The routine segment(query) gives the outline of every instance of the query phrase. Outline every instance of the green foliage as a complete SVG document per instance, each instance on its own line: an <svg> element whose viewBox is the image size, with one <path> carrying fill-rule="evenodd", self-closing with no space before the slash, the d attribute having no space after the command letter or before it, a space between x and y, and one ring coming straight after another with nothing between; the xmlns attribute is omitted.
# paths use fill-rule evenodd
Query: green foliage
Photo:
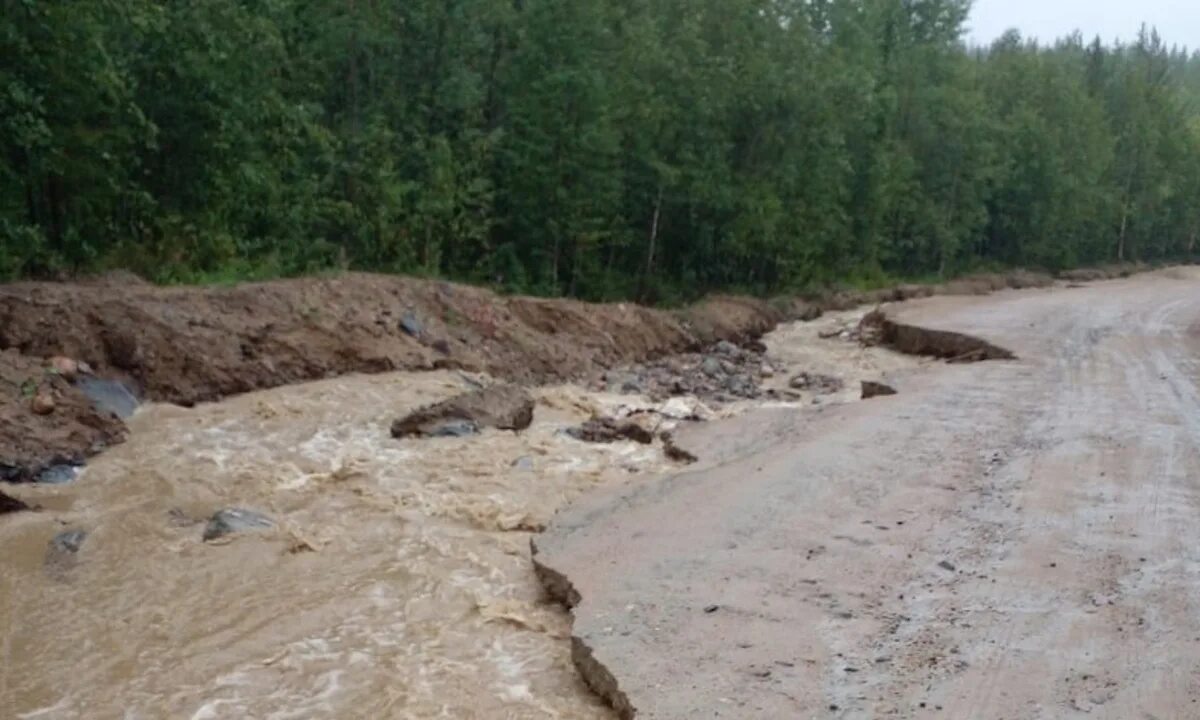
<svg viewBox="0 0 1200 720"><path fill-rule="evenodd" d="M715 288L767 292L846 282L872 287L898 277L936 277L980 268L1025 265L1055 270L1081 264L1190 258L1200 229L1200 58L1167 46L1148 28L1131 45L1086 44L1077 36L1044 47L1010 33L987 48L967 48L962 41L969 0L270 0L167 2L160 0L0 0L0 146L0 278L50 277L124 266L163 282L224 282L353 268L413 273L490 283L504 291L677 302Z"/></svg>

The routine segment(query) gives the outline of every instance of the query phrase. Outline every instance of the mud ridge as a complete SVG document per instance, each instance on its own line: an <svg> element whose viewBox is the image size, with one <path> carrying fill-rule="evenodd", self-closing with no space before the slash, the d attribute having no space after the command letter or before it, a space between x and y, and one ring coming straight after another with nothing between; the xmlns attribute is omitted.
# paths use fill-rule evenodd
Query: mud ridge
<svg viewBox="0 0 1200 720"><path fill-rule="evenodd" d="M625 303L593 304L569 300L502 296L482 288L396 276L350 273L336 278L309 278L219 287L164 288L142 283L125 275L78 283L17 283L0 287L0 382L0 479L30 481L46 468L64 462L77 464L123 437L124 425L108 412L96 412L79 388L55 375L49 359L58 355L88 365L99 378L118 380L144 399L189 406L247 392L353 373L462 369L525 385L572 380L614 367L712 345L721 340L744 343L772 330L785 316L766 302L749 298L713 297L682 310L658 310Z"/></svg>
<svg viewBox="0 0 1200 720"><path fill-rule="evenodd" d="M953 362L963 363L993 360L1014 360L1018 357L1009 350L972 335L950 331L929 328L898 322L879 313L880 343L901 353L938 358Z"/></svg>

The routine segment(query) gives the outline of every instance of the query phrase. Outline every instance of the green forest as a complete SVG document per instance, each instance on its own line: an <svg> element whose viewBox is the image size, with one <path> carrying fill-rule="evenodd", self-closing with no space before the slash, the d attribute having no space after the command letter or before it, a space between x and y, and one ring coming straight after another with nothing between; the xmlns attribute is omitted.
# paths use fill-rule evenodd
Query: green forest
<svg viewBox="0 0 1200 720"><path fill-rule="evenodd" d="M1191 258L1200 226L1200 57L1167 44L1152 29L1131 29L1131 43L1107 43L1074 35L1047 46L1010 33L984 48L965 42L968 0L0 0L0 278L58 278L125 267L161 283L286 276L347 268L451 278L536 294L667 302L722 288L765 293L844 283L868 284L1017 266L1050 270L1120 261L1164 261Z"/></svg>

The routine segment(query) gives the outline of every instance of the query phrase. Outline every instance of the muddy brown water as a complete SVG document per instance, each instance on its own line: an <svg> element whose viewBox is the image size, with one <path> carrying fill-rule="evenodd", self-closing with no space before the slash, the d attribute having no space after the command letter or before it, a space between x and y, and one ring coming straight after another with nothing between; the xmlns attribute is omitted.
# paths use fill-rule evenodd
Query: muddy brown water
<svg viewBox="0 0 1200 720"><path fill-rule="evenodd" d="M597 394L572 386L541 388L534 427L521 434L490 431L474 439L392 440L387 427L401 411L466 390L480 378L451 372L346 377L249 394L197 407L147 406L130 419L130 441L100 456L69 486L15 488L13 493L44 510L5 517L0 524L0 715L16 718L218 719L223 718L612 718L612 713L584 687L570 661L570 615L547 599L530 568L529 540L560 508L591 489L642 480L673 468L658 446L583 444L559 432L593 414L654 405L644 399ZM816 402L850 400L857 377L876 377L915 366L917 361L816 334L855 317L843 314L809 325L783 327L767 340L781 367L774 381L785 385L790 368L842 373L851 390ZM227 506L264 511L278 522L275 529L204 543L204 519ZM76 557L46 565L50 539L71 528L89 533ZM665 409L667 416L695 409L693 401L681 398ZM745 403L717 412L736 413L754 405ZM803 397L795 408L811 408L812 398Z"/></svg>

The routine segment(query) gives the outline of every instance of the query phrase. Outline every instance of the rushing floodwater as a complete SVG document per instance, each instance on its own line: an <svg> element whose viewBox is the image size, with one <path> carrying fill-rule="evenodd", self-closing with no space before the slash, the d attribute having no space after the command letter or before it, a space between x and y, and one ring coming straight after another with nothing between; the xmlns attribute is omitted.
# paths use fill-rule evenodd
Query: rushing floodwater
<svg viewBox="0 0 1200 720"><path fill-rule="evenodd" d="M0 524L0 707L5 718L160 720L347 718L612 718L579 681L569 660L569 615L544 599L529 561L529 538L560 507L587 490L661 472L672 466L657 446L583 444L560 434L562 428L631 400L565 387L540 390L534 427L521 434L492 431L471 439L395 440L387 432L391 421L407 409L469 389L469 379L454 372L347 377L255 393L195 408L146 406L130 420L131 440L96 459L71 485L22 488L21 496L46 511L6 516ZM246 507L266 513L278 521L275 530L204 543L204 519L224 507ZM778 332L771 350L811 366L824 360L810 351L817 326ZM70 528L89 532L76 559L47 565L47 546L55 535ZM847 346L840 352L867 375L891 366L880 352Z"/></svg>

